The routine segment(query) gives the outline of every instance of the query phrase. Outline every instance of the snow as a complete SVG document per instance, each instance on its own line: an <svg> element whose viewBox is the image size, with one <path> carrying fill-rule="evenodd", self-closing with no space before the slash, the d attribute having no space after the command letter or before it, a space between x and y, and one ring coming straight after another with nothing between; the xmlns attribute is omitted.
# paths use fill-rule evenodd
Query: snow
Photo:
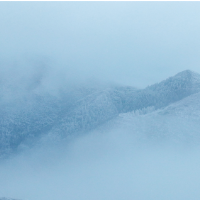
<svg viewBox="0 0 200 200"><path fill-rule="evenodd" d="M61 92L59 95L32 93L13 99L2 98L0 104L0 156L16 155L1 163L1 193L5 196L13 196L24 199L64 199L84 199L80 195L84 194L86 199L108 199L125 198L148 199L149 195L153 199L174 199L174 191L177 195L199 196L199 179L198 169L199 165L200 123L200 75L187 70L156 84L143 89L136 89L132 87L119 86L97 87L82 87L73 89L67 92ZM180 146L188 147L179 152L174 149ZM197 146L197 151L184 151ZM169 145L169 148L157 148L157 145L164 146ZM10 198L0 198L0 200L15 200ZM188 184L191 188L188 193Z"/></svg>
<svg viewBox="0 0 200 200"><path fill-rule="evenodd" d="M175 140L182 140L186 141L191 139L198 138L200 106L199 100L200 96L200 75L192 71L186 70L159 83L157 83L144 89L136 89L132 87L118 86L98 87L85 85L69 90L61 91L58 96L46 93L40 93L33 91L21 96L14 93L8 97L4 97L1 93L0 110L0 155L7 155L22 150L27 146L33 145L42 138L63 139L77 135L84 134L89 131L96 130L100 127L104 127L109 126L110 129L119 129L130 130L131 133L140 138L170 138L174 137Z"/></svg>
<svg viewBox="0 0 200 200"><path fill-rule="evenodd" d="M138 110L126 113L119 114L118 117L108 122L98 129L96 130L102 132L121 131L128 132L133 135L140 140L146 140L150 139L155 141L156 140L160 140L164 142L168 141L178 143L193 143L200 144L200 108L200 93L197 93L185 98L166 107L157 110L153 107L148 107L145 109Z"/></svg>

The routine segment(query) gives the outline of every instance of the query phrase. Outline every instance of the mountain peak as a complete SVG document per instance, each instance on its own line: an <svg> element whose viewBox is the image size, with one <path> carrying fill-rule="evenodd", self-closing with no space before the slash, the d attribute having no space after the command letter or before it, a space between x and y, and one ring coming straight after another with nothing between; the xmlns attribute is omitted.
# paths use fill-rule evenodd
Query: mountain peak
<svg viewBox="0 0 200 200"><path fill-rule="evenodd" d="M173 77L177 77L188 78L193 78L197 77L200 78L200 74L197 73L193 71L189 70L185 70L181 72L180 72Z"/></svg>
<svg viewBox="0 0 200 200"><path fill-rule="evenodd" d="M200 91L200 74L197 73L193 71L189 70L185 70L181 72L180 72L173 76L168 78L167 79L148 87L154 90L163 90L167 87L168 89L172 91L175 90L183 90L187 89L187 90L192 92L190 93L195 93Z"/></svg>

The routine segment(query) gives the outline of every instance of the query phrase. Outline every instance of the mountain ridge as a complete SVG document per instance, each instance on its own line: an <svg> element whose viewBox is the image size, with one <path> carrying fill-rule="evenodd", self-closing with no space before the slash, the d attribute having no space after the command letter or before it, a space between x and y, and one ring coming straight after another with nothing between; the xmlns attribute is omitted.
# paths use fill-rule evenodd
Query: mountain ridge
<svg viewBox="0 0 200 200"><path fill-rule="evenodd" d="M179 73L160 82L147 87L143 89L136 89L132 87L118 86L114 86L105 88L84 88L80 90L73 90L68 93L63 93L59 98L52 96L33 94L18 104L4 104L6 103L0 104L1 115L0 124L0 154L9 154L17 149L21 144L26 143L29 145L45 135L59 135L63 138L83 133L91 130L115 118L121 113L126 113L147 108L152 106L156 110L161 109L199 92L200 92L200 75L189 70L184 71Z"/></svg>

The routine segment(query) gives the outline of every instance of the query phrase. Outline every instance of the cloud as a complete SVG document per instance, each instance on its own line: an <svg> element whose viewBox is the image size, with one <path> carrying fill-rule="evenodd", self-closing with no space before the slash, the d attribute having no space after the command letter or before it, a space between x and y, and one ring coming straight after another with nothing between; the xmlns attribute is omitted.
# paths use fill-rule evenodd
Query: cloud
<svg viewBox="0 0 200 200"><path fill-rule="evenodd" d="M200 162L198 154L199 148L186 149L179 146L161 146L145 144L134 143L132 136L123 132L111 132L104 134L90 134L75 140L70 143L52 147L33 149L12 159L1 162L0 169L0 182L1 186L0 191L1 195L30 200L69 199L76 200L83 199L110 199L149 199L179 199L188 198L197 199L200 195L198 188L200 175L198 171Z"/></svg>

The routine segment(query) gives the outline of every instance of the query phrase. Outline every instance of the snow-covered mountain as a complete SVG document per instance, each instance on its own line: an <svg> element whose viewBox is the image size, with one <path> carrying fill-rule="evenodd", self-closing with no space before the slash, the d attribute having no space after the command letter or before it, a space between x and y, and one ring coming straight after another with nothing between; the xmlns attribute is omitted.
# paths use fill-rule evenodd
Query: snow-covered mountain
<svg viewBox="0 0 200 200"><path fill-rule="evenodd" d="M57 96L52 94L44 93L29 92L25 95L16 97L15 93L8 98L1 94L0 109L0 155L8 154L16 150L23 144L34 144L40 137L53 135L63 138L87 132L105 124L112 123L116 127L131 126L131 130L137 135L148 135L147 132L158 136L165 135L176 134L176 130L185 133L185 129L181 131L181 125L183 118L187 118L188 130L190 129L193 123L198 126L198 123L190 117L199 116L199 103L198 103L200 88L200 74L186 70L161 82L140 90L132 87L119 86L99 87L83 86L79 88L61 92ZM178 127L178 120L180 123Z"/></svg>
<svg viewBox="0 0 200 200"><path fill-rule="evenodd" d="M165 80L159 83L157 83L142 90L138 90L136 93L132 93L132 95L128 98L127 98L124 106L125 112L127 112L133 110L141 109L149 106L153 106L157 109L168 105L171 103L178 101L192 94L196 93L200 91L200 75L194 72L187 70L182 72L181 72L176 75Z"/></svg>
<svg viewBox="0 0 200 200"><path fill-rule="evenodd" d="M183 100L178 101L160 109L155 109L155 107L148 107L143 109L121 114L117 117L111 120L100 127L96 129L96 131L103 132L109 132L114 131L123 132L127 132L134 136L137 140L144 141L149 140L166 142L168 141L178 143L188 144L192 142L192 144L200 144L200 107L200 92L181 99Z"/></svg>

